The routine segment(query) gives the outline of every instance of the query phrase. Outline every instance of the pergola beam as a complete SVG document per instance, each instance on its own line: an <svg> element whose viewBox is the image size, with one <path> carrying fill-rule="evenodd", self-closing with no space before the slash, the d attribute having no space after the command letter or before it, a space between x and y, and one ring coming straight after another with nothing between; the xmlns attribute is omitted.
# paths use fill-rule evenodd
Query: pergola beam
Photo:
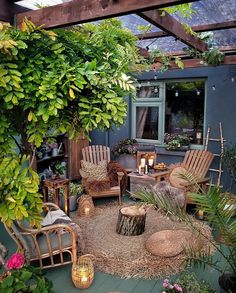
<svg viewBox="0 0 236 293"><path fill-rule="evenodd" d="M200 1L198 0L128 0L130 1L124 0L73 0L73 1L44 8L33 11L22 13L16 15L16 23L19 27L25 17L31 20L34 24L39 25L44 24L46 28L53 28L72 25L80 23L88 22L117 16L125 15L133 13L166 7L186 3Z"/></svg>
<svg viewBox="0 0 236 293"><path fill-rule="evenodd" d="M229 21L225 22L208 24L204 25L193 26L191 27L194 32L198 32L215 31L224 29L228 29L235 28L236 26L236 22L234 19L233 21ZM137 34L136 36L140 39L142 40L147 39L151 39L165 37L169 36L171 35L163 31L159 31L157 32L149 32L142 34Z"/></svg>
<svg viewBox="0 0 236 293"><path fill-rule="evenodd" d="M26 11L28 11L28 9L23 7L13 3L15 2L11 0L0 0L0 23L1 21L13 23L14 19L14 14Z"/></svg>
<svg viewBox="0 0 236 293"><path fill-rule="evenodd" d="M184 68L192 68L205 67L201 59L186 59L181 61L184 63ZM236 55L233 55L229 56L225 56L224 63L223 61L222 65L229 65L236 64ZM160 69L162 64L158 63L156 63L152 65L153 70L157 71ZM169 67L169 69L179 69L177 65L176 65L174 61L171 61ZM210 66L214 66L212 65L207 65Z"/></svg>
<svg viewBox="0 0 236 293"><path fill-rule="evenodd" d="M203 52L207 50L207 44L202 41L201 39L196 36L190 34L185 31L184 28L180 22L179 22L173 17L170 14L166 13L162 16L162 11L158 10L149 10L151 11L141 12L137 14L154 25L160 28L164 31L178 39L189 46L196 49L201 52Z"/></svg>

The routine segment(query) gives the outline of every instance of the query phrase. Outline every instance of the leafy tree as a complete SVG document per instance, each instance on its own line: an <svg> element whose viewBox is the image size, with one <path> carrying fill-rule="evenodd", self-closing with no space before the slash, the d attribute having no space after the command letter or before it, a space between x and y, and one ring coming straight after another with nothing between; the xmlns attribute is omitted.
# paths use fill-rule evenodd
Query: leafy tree
<svg viewBox="0 0 236 293"><path fill-rule="evenodd" d="M0 170L2 171L0 189L0 218L9 225L13 220L27 218L31 221L39 221L37 215L41 208L41 200L38 191L38 176L25 163L26 157L22 154L32 154L42 143L49 131L53 134L68 132L72 138L81 130L87 134L94 129L107 129L114 125L118 126L123 124L126 113L126 106L125 97L134 92L133 77L126 75L133 70L137 70L136 64L140 62L136 45L136 39L130 31L121 27L121 23L117 20L106 20L97 25L89 24L74 28L52 31L46 31L25 19L20 30L4 23L0 23L0 99L1 103L0 112ZM17 145L21 156L14 154Z"/></svg>

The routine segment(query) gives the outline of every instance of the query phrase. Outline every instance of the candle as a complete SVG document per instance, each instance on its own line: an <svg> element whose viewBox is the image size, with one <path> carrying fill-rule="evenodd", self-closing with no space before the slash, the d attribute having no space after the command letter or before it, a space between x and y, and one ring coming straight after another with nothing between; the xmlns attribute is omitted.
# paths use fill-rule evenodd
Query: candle
<svg viewBox="0 0 236 293"><path fill-rule="evenodd" d="M144 168L145 166L146 161L145 158L141 158L141 167Z"/></svg>
<svg viewBox="0 0 236 293"><path fill-rule="evenodd" d="M138 172L141 176L142 173L142 167L143 166L139 165Z"/></svg>
<svg viewBox="0 0 236 293"><path fill-rule="evenodd" d="M196 138L199 139L203 138L202 137L202 133L201 132L197 132L196 134Z"/></svg>
<svg viewBox="0 0 236 293"><path fill-rule="evenodd" d="M85 210L85 215L89 215L90 209L89 207L85 207L84 212Z"/></svg>
<svg viewBox="0 0 236 293"><path fill-rule="evenodd" d="M145 165L145 174L148 174L148 165Z"/></svg>
<svg viewBox="0 0 236 293"><path fill-rule="evenodd" d="M82 276L81 279L82 282L87 282L88 280L89 279L85 276Z"/></svg>
<svg viewBox="0 0 236 293"><path fill-rule="evenodd" d="M155 159L151 158L149 159L148 160L148 164L149 166L153 166L154 160Z"/></svg>
<svg viewBox="0 0 236 293"><path fill-rule="evenodd" d="M203 220L204 216L204 212L201 210L199 210L198 213L198 218L202 220Z"/></svg>

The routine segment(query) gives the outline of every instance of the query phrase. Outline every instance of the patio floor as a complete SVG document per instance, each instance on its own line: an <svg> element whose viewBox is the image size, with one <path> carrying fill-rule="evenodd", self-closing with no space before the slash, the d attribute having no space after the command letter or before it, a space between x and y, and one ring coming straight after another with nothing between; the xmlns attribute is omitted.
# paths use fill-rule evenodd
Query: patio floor
<svg viewBox="0 0 236 293"><path fill-rule="evenodd" d="M53 287L55 293L64 293L66 292L71 293L76 292L99 293L117 292L128 293L157 293L162 292L162 284L163 278L161 279L144 280L140 279L122 279L118 277L102 273L103 272L96 271L95 275L95 279L91 287L87 289L83 290L77 289L73 284L71 278L71 265L67 265L60 267L46 270L46 275L49 279L53 281ZM193 269L192 271L196 272L197 276L209 282L214 289L219 293L218 279L219 273L211 268L206 268L204 271L201 267L200 269ZM4 226L0 223L0 240L9 250L8 256L15 251L16 247L13 241L10 237L5 230ZM95 205L99 204L104 203L104 200L96 200ZM169 276L174 279L176 276ZM126 202L130 199L125 198Z"/></svg>

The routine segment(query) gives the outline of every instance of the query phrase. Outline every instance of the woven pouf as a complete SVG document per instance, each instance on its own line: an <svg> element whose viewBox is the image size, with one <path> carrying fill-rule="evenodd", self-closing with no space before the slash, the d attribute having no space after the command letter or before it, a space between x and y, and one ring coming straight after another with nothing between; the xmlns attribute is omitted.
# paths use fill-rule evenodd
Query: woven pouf
<svg viewBox="0 0 236 293"><path fill-rule="evenodd" d="M192 234L190 231L182 230L165 230L154 233L147 240L145 244L147 251L154 255L162 257L173 257L181 253L188 242L188 240L186 240L192 238Z"/></svg>

